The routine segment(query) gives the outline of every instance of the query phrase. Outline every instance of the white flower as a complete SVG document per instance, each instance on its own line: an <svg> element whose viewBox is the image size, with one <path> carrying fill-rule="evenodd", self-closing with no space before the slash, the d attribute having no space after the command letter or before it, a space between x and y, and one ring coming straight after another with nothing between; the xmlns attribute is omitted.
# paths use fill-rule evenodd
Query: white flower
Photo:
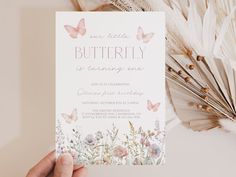
<svg viewBox="0 0 236 177"><path fill-rule="evenodd" d="M92 146L96 144L96 140L92 134L90 134L86 136L85 141L84 139L85 144Z"/></svg>

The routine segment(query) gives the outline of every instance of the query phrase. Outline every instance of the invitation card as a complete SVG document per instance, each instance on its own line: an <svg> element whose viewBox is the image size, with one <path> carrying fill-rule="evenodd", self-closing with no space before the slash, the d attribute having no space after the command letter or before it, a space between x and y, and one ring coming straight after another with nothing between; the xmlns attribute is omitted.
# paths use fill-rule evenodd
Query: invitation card
<svg viewBox="0 0 236 177"><path fill-rule="evenodd" d="M164 146L165 132L164 133L165 103L165 21L164 13L158 12L56 12L56 150L57 156L65 152L71 153L76 164L117 165L158 165L163 163L165 154Z"/></svg>

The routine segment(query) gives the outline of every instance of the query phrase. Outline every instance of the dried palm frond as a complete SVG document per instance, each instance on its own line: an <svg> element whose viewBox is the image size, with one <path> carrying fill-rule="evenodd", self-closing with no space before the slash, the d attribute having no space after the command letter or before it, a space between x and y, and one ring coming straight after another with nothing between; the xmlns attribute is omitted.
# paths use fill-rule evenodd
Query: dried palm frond
<svg viewBox="0 0 236 177"><path fill-rule="evenodd" d="M225 130L236 134L236 123L231 121L232 120L224 119L220 119L219 121L222 128Z"/></svg>
<svg viewBox="0 0 236 177"><path fill-rule="evenodd" d="M99 6L94 9L90 10L93 11L118 11L119 9L112 4L110 4L106 3L108 4L103 4Z"/></svg>
<svg viewBox="0 0 236 177"><path fill-rule="evenodd" d="M76 0L71 0L71 2L77 11L81 11L82 9L79 2Z"/></svg>
<svg viewBox="0 0 236 177"><path fill-rule="evenodd" d="M115 6L122 11L142 11L157 10L166 12L166 24L167 28L166 41L167 46L166 57L166 77L172 102L178 116L186 126L195 130L207 130L216 127L228 127L223 125L224 120L235 123L236 117L236 75L235 71L236 55L236 0L145 0L108 0L107 2Z"/></svg>
<svg viewBox="0 0 236 177"><path fill-rule="evenodd" d="M166 76L174 106L179 117L186 126L199 131L221 126L219 119L226 119L235 124L236 112L235 104L236 96L236 86L234 61L236 61L236 13L235 9L236 1L223 1L219 0L199 1L188 0L184 7L178 0L161 1L163 0L157 0L157 9L166 11L167 27L167 47L166 70Z"/></svg>
<svg viewBox="0 0 236 177"><path fill-rule="evenodd" d="M111 3L122 11L151 11L152 9L150 5L147 1L139 0L109 0L110 4Z"/></svg>

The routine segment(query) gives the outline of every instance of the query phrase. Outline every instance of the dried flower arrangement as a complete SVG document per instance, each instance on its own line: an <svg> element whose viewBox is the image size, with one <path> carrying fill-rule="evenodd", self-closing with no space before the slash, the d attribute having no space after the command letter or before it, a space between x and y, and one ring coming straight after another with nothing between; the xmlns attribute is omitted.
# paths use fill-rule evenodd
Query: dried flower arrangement
<svg viewBox="0 0 236 177"><path fill-rule="evenodd" d="M140 0L107 0L98 2L102 5L94 9L87 8L87 10L104 10L137 11L162 11L166 12L166 24L167 28L166 41L167 46L166 55L166 77L168 88L167 88L171 101L178 116L185 126L197 131L208 130L217 127L221 127L236 132L236 126L235 122L236 112L236 76L235 72L236 50L236 0ZM72 0L77 2L77 10L84 10L80 5L86 6L85 0Z"/></svg>

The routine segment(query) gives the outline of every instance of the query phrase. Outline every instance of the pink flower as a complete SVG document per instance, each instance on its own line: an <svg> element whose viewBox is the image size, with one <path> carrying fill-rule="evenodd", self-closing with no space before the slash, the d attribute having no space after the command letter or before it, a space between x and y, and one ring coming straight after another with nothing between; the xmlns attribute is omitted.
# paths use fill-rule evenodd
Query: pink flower
<svg viewBox="0 0 236 177"><path fill-rule="evenodd" d="M127 149L119 145L120 146L116 146L113 151L113 155L116 157L122 158L128 155Z"/></svg>
<svg viewBox="0 0 236 177"><path fill-rule="evenodd" d="M158 158L159 157L161 152L160 148L157 144L154 144L150 145L150 146L148 150L149 155L153 158Z"/></svg>

